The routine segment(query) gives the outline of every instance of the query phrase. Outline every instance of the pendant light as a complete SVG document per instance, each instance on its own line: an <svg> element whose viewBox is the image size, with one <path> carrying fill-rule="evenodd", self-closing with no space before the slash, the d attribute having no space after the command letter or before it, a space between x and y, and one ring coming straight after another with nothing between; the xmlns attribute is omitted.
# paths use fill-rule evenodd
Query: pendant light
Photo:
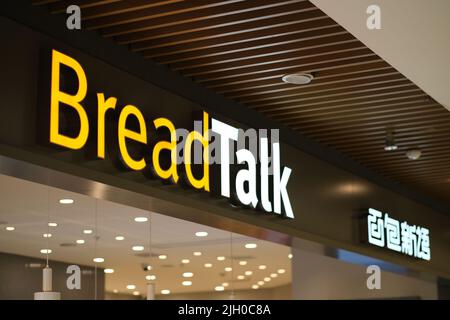
<svg viewBox="0 0 450 320"><path fill-rule="evenodd" d="M42 292L34 292L34 300L61 300L61 294L58 292L53 292L52 283L52 270L49 266L49 252L50 254L49 245L49 237L45 237L46 241L46 247L45 251L46 255L46 264L43 269L42 280L43 278L42 285ZM50 218L50 188L47 182L48 189L47 206L47 234L51 233L50 232L49 228Z"/></svg>

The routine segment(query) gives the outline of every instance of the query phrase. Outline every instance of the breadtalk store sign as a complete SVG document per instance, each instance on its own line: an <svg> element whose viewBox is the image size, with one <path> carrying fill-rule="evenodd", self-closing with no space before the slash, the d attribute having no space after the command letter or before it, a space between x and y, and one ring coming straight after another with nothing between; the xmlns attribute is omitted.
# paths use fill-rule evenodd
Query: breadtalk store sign
<svg viewBox="0 0 450 320"><path fill-rule="evenodd" d="M161 117L153 120L146 119L138 107L130 104L119 108L116 97L107 97L101 92L96 94L97 110L92 110L92 102L87 103L88 84L86 74L80 63L73 58L56 50L52 50L51 63L51 84L49 117L49 143L62 148L77 150L85 148L88 141L93 141L96 159L104 159L111 143L117 145L117 155L126 170L150 172L157 177L171 183L185 183L195 189L210 193L212 184L217 184L220 196L231 199L241 206L261 209L266 212L293 219L294 215L287 190L287 186L292 170L287 167L280 167L280 148L278 139L270 139L271 157L269 157L269 138L260 134L256 139L260 151L255 153L246 148L238 148L234 153L234 147L240 143L240 129L211 117L204 111L201 118L201 126L195 126L194 130L188 131L182 144L178 143L179 138L178 131L170 119ZM215 175L211 175L211 139L213 135L219 139L214 139L215 161L218 167L220 183L212 180ZM76 77L75 85L69 90L64 90L66 79L61 73L68 70ZM108 119L115 119L116 137L105 133ZM167 138L151 143L156 137L149 135L149 130L155 130L156 134ZM183 149L182 164L179 160L180 149ZM199 164L192 159L200 155ZM71 130L64 129L70 123ZM194 154L200 148L200 153Z"/></svg>

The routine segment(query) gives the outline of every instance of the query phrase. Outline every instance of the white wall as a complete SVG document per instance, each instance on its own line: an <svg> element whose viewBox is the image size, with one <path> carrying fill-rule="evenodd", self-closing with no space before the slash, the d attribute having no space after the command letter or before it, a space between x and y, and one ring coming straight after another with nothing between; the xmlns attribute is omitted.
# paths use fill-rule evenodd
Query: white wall
<svg viewBox="0 0 450 320"><path fill-rule="evenodd" d="M293 248L292 251L294 256L292 260L292 287L294 299L353 299L408 298L419 297L422 299L437 299L437 283L384 271L381 272L381 290L369 290L366 284L368 276L365 266L349 263L330 257L325 256L316 252L309 252L303 249L299 249Z"/></svg>

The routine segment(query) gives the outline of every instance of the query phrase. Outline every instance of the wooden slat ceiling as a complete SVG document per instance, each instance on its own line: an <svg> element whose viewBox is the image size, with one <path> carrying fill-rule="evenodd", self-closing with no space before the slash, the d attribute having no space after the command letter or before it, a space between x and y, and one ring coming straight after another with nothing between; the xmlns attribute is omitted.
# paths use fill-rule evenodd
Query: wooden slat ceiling
<svg viewBox="0 0 450 320"><path fill-rule="evenodd" d="M163 64L202 85L284 124L321 143L337 150L384 176L450 203L449 191L450 181L450 113L414 84L307 0L231 0L223 1L201 0L189 1L107 0L99 1L33 0L33 5L47 5L49 12L62 15L69 4L78 4L82 9L82 28L96 30L104 37L110 38L147 58ZM283 83L281 77L287 73L310 72L316 78L307 86L297 86ZM399 150L390 152L383 150L387 128L393 129ZM405 152L412 148L418 148L424 152L420 160L414 161L407 159Z"/></svg>

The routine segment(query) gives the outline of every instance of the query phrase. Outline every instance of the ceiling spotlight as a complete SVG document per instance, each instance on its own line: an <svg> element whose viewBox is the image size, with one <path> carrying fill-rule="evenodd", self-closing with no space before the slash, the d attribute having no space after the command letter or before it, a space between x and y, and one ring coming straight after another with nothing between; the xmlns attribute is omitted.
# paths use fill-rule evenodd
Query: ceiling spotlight
<svg viewBox="0 0 450 320"><path fill-rule="evenodd" d="M184 286L191 286L192 284L192 282L190 281L183 281L182 284Z"/></svg>
<svg viewBox="0 0 450 320"><path fill-rule="evenodd" d="M182 275L183 277L188 278L193 277L194 274L191 272L184 272Z"/></svg>
<svg viewBox="0 0 450 320"><path fill-rule="evenodd" d="M145 279L149 281L153 281L156 280L156 275L147 275L146 274Z"/></svg>
<svg viewBox="0 0 450 320"><path fill-rule="evenodd" d="M52 252L52 250L50 249L42 249L39 251L43 254L51 254Z"/></svg>
<svg viewBox="0 0 450 320"><path fill-rule="evenodd" d="M133 295L136 296L140 295L140 292L139 291L135 291L134 290Z"/></svg>
<svg viewBox="0 0 450 320"><path fill-rule="evenodd" d="M7 231L14 231L15 229L15 227L9 226L5 228Z"/></svg>
<svg viewBox="0 0 450 320"><path fill-rule="evenodd" d="M50 227L57 227L58 224L54 222L49 222L48 225Z"/></svg>
<svg viewBox="0 0 450 320"><path fill-rule="evenodd" d="M288 258L291 259L293 258L293 254L291 252L289 255L288 253Z"/></svg>
<svg viewBox="0 0 450 320"><path fill-rule="evenodd" d="M247 261L239 261L239 265L243 266L247 265Z"/></svg>
<svg viewBox="0 0 450 320"><path fill-rule="evenodd" d="M161 294L166 295L170 294L170 290L166 289L162 289L164 290L161 290Z"/></svg>
<svg viewBox="0 0 450 320"><path fill-rule="evenodd" d="M113 293L117 294L115 293L118 293L118 291L119 290L115 289L114 288Z"/></svg>
<svg viewBox="0 0 450 320"><path fill-rule="evenodd" d="M199 231L195 233L195 236L200 237L204 237L208 236L208 232L204 231Z"/></svg>
<svg viewBox="0 0 450 320"><path fill-rule="evenodd" d="M137 287L135 286L136 285L130 284L125 287L129 290L133 290Z"/></svg>
<svg viewBox="0 0 450 320"><path fill-rule="evenodd" d="M393 151L398 149L398 147L395 142L394 136L394 132L391 130L389 130L386 132L385 145L384 147L385 151Z"/></svg>
<svg viewBox="0 0 450 320"><path fill-rule="evenodd" d="M209 268L213 267L212 266L212 264L210 263L206 263L205 262L204 267Z"/></svg>
<svg viewBox="0 0 450 320"><path fill-rule="evenodd" d="M282 77L282 81L286 83L298 85L302 85L309 84L314 78L312 74L306 73L300 73L298 74L289 74Z"/></svg>
<svg viewBox="0 0 450 320"><path fill-rule="evenodd" d="M134 220L136 222L147 222L148 220L148 218L146 217L135 217Z"/></svg>
<svg viewBox="0 0 450 320"><path fill-rule="evenodd" d="M60 199L59 202L61 204L73 204L74 202L74 200L73 199L65 198L64 199Z"/></svg>
<svg viewBox="0 0 450 320"><path fill-rule="evenodd" d="M85 234L92 234L93 232L93 230L91 229L84 229L83 232Z"/></svg>
<svg viewBox="0 0 450 320"><path fill-rule="evenodd" d="M222 286L216 286L215 289L215 291L224 291L224 287Z"/></svg>
<svg viewBox="0 0 450 320"><path fill-rule="evenodd" d="M231 272L232 271L232 267L225 267L224 271L225 270L227 272Z"/></svg>
<svg viewBox="0 0 450 320"><path fill-rule="evenodd" d="M256 283L260 286L262 286L266 283L263 281L259 281Z"/></svg>
<svg viewBox="0 0 450 320"><path fill-rule="evenodd" d="M223 283L222 284L223 287L228 287L229 285L229 283L225 282Z"/></svg>
<svg viewBox="0 0 450 320"><path fill-rule="evenodd" d="M275 278L279 276L277 275L279 274L273 273L270 275L271 278Z"/></svg>
<svg viewBox="0 0 450 320"><path fill-rule="evenodd" d="M145 268L146 271L149 271L153 269L151 265L147 265Z"/></svg>
<svg viewBox="0 0 450 320"><path fill-rule="evenodd" d="M225 259L225 257L223 256L218 256L217 259L219 261L224 261Z"/></svg>
<svg viewBox="0 0 450 320"><path fill-rule="evenodd" d="M256 289L255 290L259 288L259 286L257 285L252 285L252 289Z"/></svg>
<svg viewBox="0 0 450 320"><path fill-rule="evenodd" d="M140 245L136 245L132 247L133 252L134 251L139 252L144 250L144 246Z"/></svg>
<svg viewBox="0 0 450 320"><path fill-rule="evenodd" d="M119 235L115 237L115 240L120 241L122 241L126 238L123 236Z"/></svg>
<svg viewBox="0 0 450 320"><path fill-rule="evenodd" d="M110 274L114 273L114 269L109 268L105 268L107 269L104 269L104 273L106 274Z"/></svg>
<svg viewBox="0 0 450 320"><path fill-rule="evenodd" d="M422 153L421 150L417 149L411 149L413 150L408 150L406 153L407 158L411 160L418 160L421 156Z"/></svg>
<svg viewBox="0 0 450 320"><path fill-rule="evenodd" d="M244 280L245 278L245 276L243 275L238 275L237 278L239 280Z"/></svg>
<svg viewBox="0 0 450 320"><path fill-rule="evenodd" d="M95 258L92 260L96 263L103 263L104 262L104 258L98 257L96 258Z"/></svg>
<svg viewBox="0 0 450 320"><path fill-rule="evenodd" d="M44 238L48 238L52 237L52 234L50 233L44 233L43 236Z"/></svg>
<svg viewBox="0 0 450 320"><path fill-rule="evenodd" d="M271 278L269 277L265 277L264 280L264 282L270 282L271 280Z"/></svg>
<svg viewBox="0 0 450 320"><path fill-rule="evenodd" d="M186 264L190 263L190 260L188 259L183 259L181 260L182 264Z"/></svg>
<svg viewBox="0 0 450 320"><path fill-rule="evenodd" d="M252 275L254 273L251 271L245 271L245 275L248 276Z"/></svg>
<svg viewBox="0 0 450 320"><path fill-rule="evenodd" d="M163 260L167 259L167 255L162 254L157 257L161 260Z"/></svg>
<svg viewBox="0 0 450 320"><path fill-rule="evenodd" d="M260 270L265 270L267 268L266 265L259 265L258 268Z"/></svg>
<svg viewBox="0 0 450 320"><path fill-rule="evenodd" d="M257 244L253 243L247 243L246 245L245 243L245 248L249 249L253 249L257 247Z"/></svg>
<svg viewBox="0 0 450 320"><path fill-rule="evenodd" d="M200 256L203 254L201 252L197 251L192 253L194 254L192 255L196 256Z"/></svg>
<svg viewBox="0 0 450 320"><path fill-rule="evenodd" d="M80 244L84 244L85 242L85 240L81 239L75 241L77 242L75 243Z"/></svg>
<svg viewBox="0 0 450 320"><path fill-rule="evenodd" d="M279 269L277 272L280 274L284 274L285 273L285 269Z"/></svg>

